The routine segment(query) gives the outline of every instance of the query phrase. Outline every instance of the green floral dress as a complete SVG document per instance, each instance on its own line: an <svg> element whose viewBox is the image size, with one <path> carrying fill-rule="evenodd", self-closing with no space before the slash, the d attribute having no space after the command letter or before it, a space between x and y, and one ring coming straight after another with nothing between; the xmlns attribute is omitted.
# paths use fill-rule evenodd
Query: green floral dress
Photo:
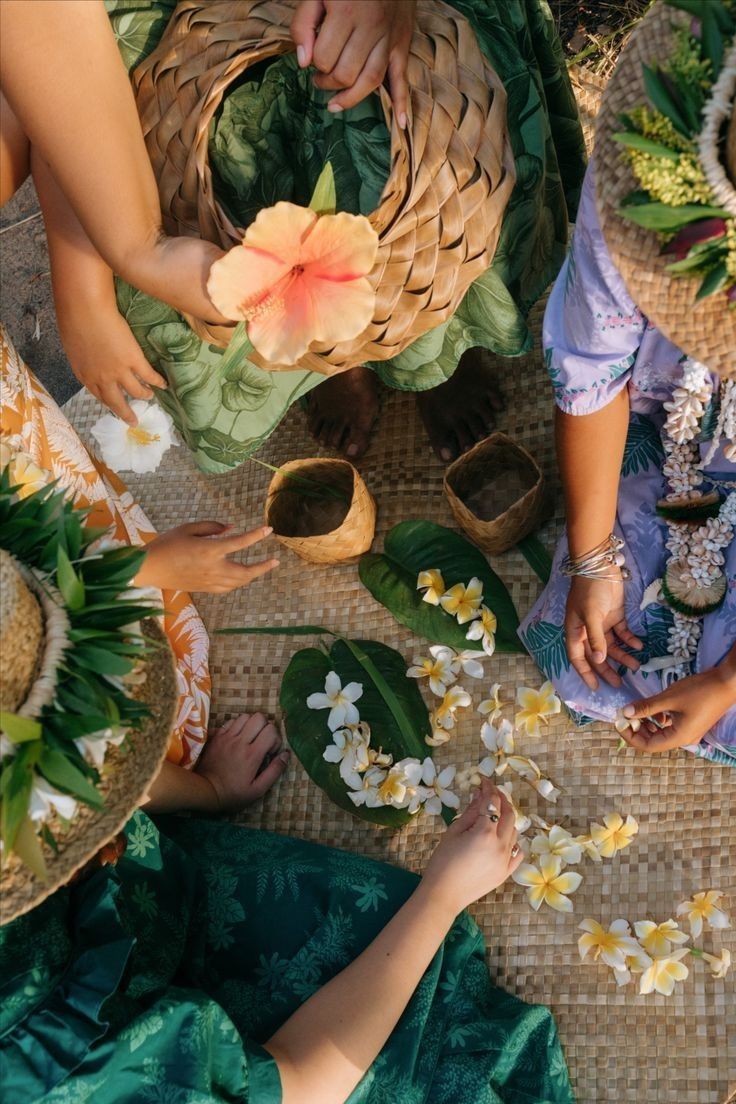
<svg viewBox="0 0 736 1104"><path fill-rule="evenodd" d="M507 207L497 251L490 269L471 287L453 318L417 341L393 360L371 365L388 386L419 392L438 386L452 375L464 350L481 345L504 355L519 355L531 346L525 315L557 273L566 253L568 218L574 216L585 164L583 138L562 52L546 0L453 0L453 6L468 18L488 59L503 81L508 95L508 118L518 180ZM328 94L317 91L290 54L272 62L230 93L212 125L209 151L218 198L239 225L248 225L259 209L284 198L306 206L326 159L334 164L339 209L367 214L375 208L390 169L389 138L377 96L336 117L325 110ZM149 361L167 377L170 387L157 396L173 417L200 468L217 473L236 466L260 447L291 405L325 378L302 370L268 373L247 362L225 376L221 371L222 349L201 341L174 310L120 282L118 304ZM174 0L105 0L125 65L132 70L157 44L174 9Z"/></svg>
<svg viewBox="0 0 736 1104"><path fill-rule="evenodd" d="M128 850L115 869L103 868L74 887L61 890L29 914L0 929L0 1079L7 1104L205 1104L209 1102L276 1104L282 1099L277 1066L262 1045L303 1002L366 947L415 887L415 875L341 851L220 822L170 817L153 822L139 811L127 825ZM573 1098L553 1019L546 1008L527 1005L490 984L481 933L465 913L456 922L378 1058L348 1100L352 1104L568 1104Z"/></svg>

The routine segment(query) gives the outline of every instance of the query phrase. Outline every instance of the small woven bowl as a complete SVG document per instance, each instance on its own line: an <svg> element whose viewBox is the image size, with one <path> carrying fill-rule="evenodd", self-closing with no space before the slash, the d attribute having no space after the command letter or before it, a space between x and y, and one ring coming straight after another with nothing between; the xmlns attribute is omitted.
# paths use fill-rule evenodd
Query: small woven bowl
<svg viewBox="0 0 736 1104"><path fill-rule="evenodd" d="M528 451L501 432L496 432L477 444L453 463L445 473L444 488L455 520L468 537L486 553L497 554L505 552L538 527L550 513L543 474L537 463Z"/></svg>
<svg viewBox="0 0 736 1104"><path fill-rule="evenodd" d="M269 486L264 516L279 542L309 563L330 564L353 560L370 549L375 533L376 509L375 502L357 470L348 461L327 458L295 460L281 466L281 470L275 474ZM328 497L314 497L304 492L297 481L289 478L289 471L320 484L326 484L345 494L345 499Z"/></svg>

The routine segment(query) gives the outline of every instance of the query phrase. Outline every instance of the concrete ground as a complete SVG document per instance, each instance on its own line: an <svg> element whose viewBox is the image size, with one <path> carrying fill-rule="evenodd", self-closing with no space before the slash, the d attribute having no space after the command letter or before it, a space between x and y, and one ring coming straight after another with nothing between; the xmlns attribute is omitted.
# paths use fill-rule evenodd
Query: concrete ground
<svg viewBox="0 0 736 1104"><path fill-rule="evenodd" d="M0 212L0 320L6 327L19 353L60 405L80 389L63 350L56 325L45 233L33 184L30 179Z"/></svg>

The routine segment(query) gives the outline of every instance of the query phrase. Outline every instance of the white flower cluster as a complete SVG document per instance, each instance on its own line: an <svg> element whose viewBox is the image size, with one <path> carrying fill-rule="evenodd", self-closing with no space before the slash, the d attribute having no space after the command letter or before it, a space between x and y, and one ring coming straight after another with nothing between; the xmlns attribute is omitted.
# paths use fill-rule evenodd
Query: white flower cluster
<svg viewBox="0 0 736 1104"><path fill-rule="evenodd" d="M422 599L429 604L440 607L447 613L456 618L459 626L472 621L466 635L466 639L479 642L484 653L489 656L493 655L495 648L495 636L497 628L497 620L495 615L483 602L482 582L475 576L467 585L459 583L447 589L440 570L434 568L419 572L417 579L417 589L423 592Z"/></svg>
<svg viewBox="0 0 736 1104"><path fill-rule="evenodd" d="M673 392L672 400L663 404L668 414L664 429L667 436L679 445L692 440L698 435L700 423L707 405L712 395L713 387L709 372L706 366L690 358L686 358L683 364L683 372L680 384Z"/></svg>
<svg viewBox="0 0 736 1104"><path fill-rule="evenodd" d="M583 933L578 940L579 955L584 962L591 953L593 961L600 961L612 969L618 986L627 985L635 975L639 977L639 995L646 995L655 991L665 996L671 995L678 981L684 981L690 973L683 960L687 954L702 959L709 965L713 979L724 979L731 966L731 953L724 948L719 956L713 955L694 947L684 947L691 937L696 938L702 934L704 922L714 929L730 928L729 915L719 905L723 895L717 891L702 891L677 906L676 916L687 916L690 926L690 934L681 930L677 922L671 918L659 923L649 920L635 921L632 929L626 919L616 919L607 929L597 921L587 918L579 926Z"/></svg>

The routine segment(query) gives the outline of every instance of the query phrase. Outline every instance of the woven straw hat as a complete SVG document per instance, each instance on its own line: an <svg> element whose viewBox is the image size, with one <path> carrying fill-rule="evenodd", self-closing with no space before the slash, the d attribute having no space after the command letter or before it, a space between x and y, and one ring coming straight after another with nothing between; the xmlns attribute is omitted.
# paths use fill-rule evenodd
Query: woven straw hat
<svg viewBox="0 0 736 1104"><path fill-rule="evenodd" d="M506 125L506 96L500 80L483 56L470 25L459 13L439 0L418 0L416 25L408 65L410 106L407 130L394 123L389 96L382 88L380 94L391 137L391 170L378 207L369 218L379 237L379 250L370 279L377 293L373 320L359 337L330 349L315 346L299 361L300 367L330 375L369 361L391 359L417 338L451 317L471 283L489 267L495 251L505 207L515 182L514 162ZM243 229L233 225L217 200L208 157L209 126L230 87L254 64L294 50L289 30L295 4L279 0L181 0L156 50L135 70L132 77L146 143L158 183L165 226L169 233L203 237L228 249L242 240ZM200 336L225 346L233 330L188 319ZM253 362L273 370L254 353Z"/></svg>
<svg viewBox="0 0 736 1104"><path fill-rule="evenodd" d="M674 49L673 28L689 21L690 16L660 1L646 15L632 34L604 93L596 127L595 157L597 203L606 244L636 306L682 351L725 376L736 374L736 310L729 309L722 293L695 302L700 280L673 276L665 270L672 258L661 255L658 235L624 219L617 213L623 199L639 186L621 146L613 140L613 134L623 129L619 116L648 101L641 65L664 61ZM736 211L736 129L733 99L736 76L736 58L733 48L727 49L723 72L724 87L717 92L725 110L709 136L712 150L726 111L731 114L727 144L727 175L721 167L718 182L707 176L720 204ZM705 129L701 137L701 152L707 135Z"/></svg>
<svg viewBox="0 0 736 1104"><path fill-rule="evenodd" d="M80 802L71 824L66 824L55 814L45 823L52 829L58 851L41 842L47 876L43 881L13 852L3 856L0 872L0 924L4 924L35 907L64 884L116 836L145 795L159 771L167 750L177 699L177 685L172 652L162 628L153 618L142 621L141 630L152 646L145 663L145 679L130 688L130 695L150 708L148 716L137 730L130 732L124 744L108 747L98 788L105 804L98 810ZM68 626L61 598L50 584L0 549L0 579L2 598L0 605L0 709L33 719L54 696L56 668L69 648L65 632Z"/></svg>

